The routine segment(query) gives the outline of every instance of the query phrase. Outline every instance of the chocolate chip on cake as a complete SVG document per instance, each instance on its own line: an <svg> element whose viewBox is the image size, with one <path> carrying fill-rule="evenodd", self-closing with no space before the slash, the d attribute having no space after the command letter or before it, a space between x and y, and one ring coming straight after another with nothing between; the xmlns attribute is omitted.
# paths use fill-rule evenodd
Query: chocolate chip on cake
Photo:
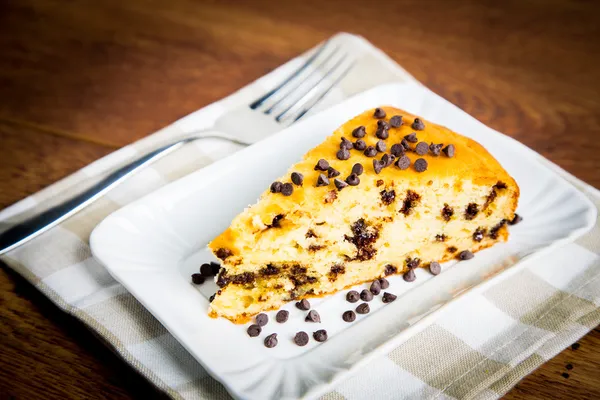
<svg viewBox="0 0 600 400"><path fill-rule="evenodd" d="M297 172L293 172L291 175L291 179L294 184L298 186L302 186L303 182L303 174Z"/></svg>
<svg viewBox="0 0 600 400"><path fill-rule="evenodd" d="M381 108L376 108L374 112L374 117L380 119L387 117L386 116L386 112Z"/></svg>
<svg viewBox="0 0 600 400"><path fill-rule="evenodd" d="M281 310L279 311L278 311L275 318L278 323L284 323L288 320L289 314L290 313L286 310Z"/></svg>
<svg viewBox="0 0 600 400"><path fill-rule="evenodd" d="M377 151L374 146L369 146L365 149L364 154L365 156L370 157L374 157L377 155Z"/></svg>
<svg viewBox="0 0 600 400"><path fill-rule="evenodd" d="M381 291L381 285L379 281L378 280L374 280L370 286L370 292L374 295L379 295L379 294Z"/></svg>
<svg viewBox="0 0 600 400"><path fill-rule="evenodd" d="M441 271L441 266L438 262L434 261L432 261L429 265L429 271L434 275L438 275Z"/></svg>
<svg viewBox="0 0 600 400"><path fill-rule="evenodd" d="M388 292L384 292L382 299L383 303L390 303L397 299L397 296L393 294Z"/></svg>
<svg viewBox="0 0 600 400"><path fill-rule="evenodd" d="M455 146L451 144L449 144L442 150L447 157L452 158L455 154Z"/></svg>
<svg viewBox="0 0 600 400"><path fill-rule="evenodd" d="M413 143L417 143L418 141L418 139L415 132L413 132L409 134L404 136L404 139L408 142Z"/></svg>
<svg viewBox="0 0 600 400"><path fill-rule="evenodd" d="M349 150L353 149L353 145L352 142L347 139L343 137L341 138L340 149L344 149Z"/></svg>
<svg viewBox="0 0 600 400"><path fill-rule="evenodd" d="M363 303L358 306L357 305L356 312L359 314L368 314L370 311L370 307L367 303Z"/></svg>
<svg viewBox="0 0 600 400"><path fill-rule="evenodd" d="M364 172L364 168L363 168L362 164L358 163L355 163L352 169L352 173L357 175L357 176L362 174Z"/></svg>
<svg viewBox="0 0 600 400"><path fill-rule="evenodd" d="M425 125L421 119L419 118L415 118L411 126L413 130L423 130L425 129Z"/></svg>
<svg viewBox="0 0 600 400"><path fill-rule="evenodd" d="M382 140L380 140L376 143L375 148L378 152L385 152L387 148L386 143Z"/></svg>
<svg viewBox="0 0 600 400"><path fill-rule="evenodd" d="M304 299L302 299L302 300L296 303L296 307L301 310L306 311L310 309L310 304L308 300Z"/></svg>
<svg viewBox="0 0 600 400"><path fill-rule="evenodd" d="M296 334L294 338L294 343L299 346L306 346L304 345L308 344L309 338L308 334L305 332L301 331L297 333Z"/></svg>
<svg viewBox="0 0 600 400"><path fill-rule="evenodd" d="M411 163L411 161L409 157L405 155L402 156L401 155L396 163L396 165L399 169L404 170L408 169Z"/></svg>
<svg viewBox="0 0 600 400"><path fill-rule="evenodd" d="M286 183L282 185L281 192L284 196L291 196L293 192L293 185L290 183Z"/></svg>
<svg viewBox="0 0 600 400"><path fill-rule="evenodd" d="M348 160L350 157L350 152L346 149L341 149L336 153L336 157L340 160Z"/></svg>
<svg viewBox="0 0 600 400"><path fill-rule="evenodd" d="M349 291L346 296L346 300L351 303L354 303L358 301L360 297L358 292L353 290L351 291Z"/></svg>
<svg viewBox="0 0 600 400"><path fill-rule="evenodd" d="M407 266L409 269L413 269L419 267L421 260L418 258L414 258L412 259L408 259L407 262Z"/></svg>
<svg viewBox="0 0 600 400"><path fill-rule="evenodd" d="M438 234L435 236L435 240L438 242L444 242L447 238L448 237L444 234Z"/></svg>
<svg viewBox="0 0 600 400"><path fill-rule="evenodd" d="M437 144L431 143L429 147L429 149L434 156L439 156L442 148L443 146L443 144Z"/></svg>
<svg viewBox="0 0 600 400"><path fill-rule="evenodd" d="M379 160L375 159L373 161L373 167L376 174L379 174L384 167L385 167L384 163Z"/></svg>
<svg viewBox="0 0 600 400"><path fill-rule="evenodd" d="M474 258L474 254L471 251L467 250L463 250L465 251L461 251L458 256L460 260L470 260L470 259Z"/></svg>
<svg viewBox="0 0 600 400"><path fill-rule="evenodd" d="M317 179L317 183L316 185L317 187L328 186L330 182L329 181L328 177L323 174L319 174L318 178Z"/></svg>
<svg viewBox="0 0 600 400"><path fill-rule="evenodd" d="M323 159L320 159L317 163L314 169L316 170L325 171L329 168L329 162Z"/></svg>
<svg viewBox="0 0 600 400"><path fill-rule="evenodd" d="M247 332L250 337L255 337L259 335L261 333L262 329L259 325L255 324L253 324L248 327Z"/></svg>
<svg viewBox="0 0 600 400"><path fill-rule="evenodd" d="M340 172L333 168L334 167L329 167L327 171L328 175L328 178L332 178L336 177L340 175Z"/></svg>
<svg viewBox="0 0 600 400"><path fill-rule="evenodd" d="M389 133L387 128L383 128L381 127L376 130L376 137L380 139L386 139L389 137Z"/></svg>
<svg viewBox="0 0 600 400"><path fill-rule="evenodd" d="M391 126L392 127L397 128L401 126L403 122L402 120L402 116L396 115L391 117L389 122Z"/></svg>
<svg viewBox="0 0 600 400"><path fill-rule="evenodd" d="M382 157L381 161L383 162L385 167L387 167L393 164L395 160L395 156L391 154L384 154Z"/></svg>
<svg viewBox="0 0 600 400"><path fill-rule="evenodd" d="M389 129L390 125L384 120L378 120L377 123L377 127L380 128Z"/></svg>
<svg viewBox="0 0 600 400"><path fill-rule="evenodd" d="M449 206L449 205L445 203L443 208L441 212L442 218L446 221L450 221L451 217L453 216L454 212L453 208Z"/></svg>
<svg viewBox="0 0 600 400"><path fill-rule="evenodd" d="M277 337L277 333L272 333L274 334L269 335L265 338L264 343L265 347L270 348L277 346L278 342Z"/></svg>
<svg viewBox="0 0 600 400"><path fill-rule="evenodd" d="M276 181L272 183L270 187L270 191L273 193L279 193L281 192L282 184L281 182Z"/></svg>
<svg viewBox="0 0 600 400"><path fill-rule="evenodd" d="M371 301L373 299L373 295L369 290L365 289L361 291L360 295L360 299L367 302Z"/></svg>
<svg viewBox="0 0 600 400"><path fill-rule="evenodd" d="M387 264L384 269L384 273L386 276L391 275L397 273L397 267L393 265L389 264Z"/></svg>
<svg viewBox="0 0 600 400"><path fill-rule="evenodd" d="M414 270L411 269L409 270L403 274L403 279L407 282L412 282L416 279L416 275L414 271Z"/></svg>
<svg viewBox="0 0 600 400"><path fill-rule="evenodd" d="M420 142L416 145L415 150L415 152L420 155L424 155L428 153L429 151L429 144L428 146L426 142Z"/></svg>
<svg viewBox="0 0 600 400"><path fill-rule="evenodd" d="M472 236L473 240L477 242L481 242L485 236L486 230L480 227L476 229Z"/></svg>
<svg viewBox="0 0 600 400"><path fill-rule="evenodd" d="M355 315L354 311L348 310L343 313L342 318L345 322L351 322L355 321L356 317L356 313Z"/></svg>
<svg viewBox="0 0 600 400"><path fill-rule="evenodd" d="M313 333L313 338L318 342L325 342L327 339L328 338L327 331L323 329L319 330L317 330L317 331Z"/></svg>
<svg viewBox="0 0 600 400"><path fill-rule="evenodd" d="M310 310L305 319L306 322L311 322L320 323L321 321L320 316L316 310Z"/></svg>
<svg viewBox="0 0 600 400"><path fill-rule="evenodd" d="M409 142L404 138L403 137L400 144L404 147L405 151L410 151L411 149Z"/></svg>
<svg viewBox="0 0 600 400"><path fill-rule="evenodd" d="M475 203L469 203L465 211L465 219L467 220L471 220L475 218L479 211L479 206Z"/></svg>
<svg viewBox="0 0 600 400"><path fill-rule="evenodd" d="M198 273L194 273L191 277L192 278L192 282L197 285L202 284L205 282L205 278L202 274Z"/></svg>
<svg viewBox="0 0 600 400"><path fill-rule="evenodd" d="M384 181L380 179L376 181L376 186L378 187L384 184Z"/></svg>
<svg viewBox="0 0 600 400"><path fill-rule="evenodd" d="M390 150L393 155L397 157L404 155L405 151L405 147L400 144L395 144L393 145L392 145Z"/></svg>
<svg viewBox="0 0 600 400"><path fill-rule="evenodd" d="M414 166L415 171L421 173L427 170L428 164L426 160L422 158L420 158L415 161Z"/></svg>
<svg viewBox="0 0 600 400"><path fill-rule="evenodd" d="M384 278L380 278L379 281L381 289L385 289L389 288L389 284L390 285L388 280Z"/></svg>
<svg viewBox="0 0 600 400"><path fill-rule="evenodd" d="M348 183L337 178L334 179L334 184L338 190L339 191L340 191L349 185L348 184Z"/></svg>
<svg viewBox="0 0 600 400"><path fill-rule="evenodd" d="M360 180L357 174L355 173L351 173L346 180L347 183L352 186L357 186L360 182ZM362 166L361 167L362 169Z"/></svg>
<svg viewBox="0 0 600 400"><path fill-rule="evenodd" d="M366 130L364 126L359 126L352 131L352 136L356 138L363 138L366 134Z"/></svg>
<svg viewBox="0 0 600 400"><path fill-rule="evenodd" d="M255 319L257 325L261 326L261 327L265 326L268 322L268 315L264 313L261 313L257 315Z"/></svg>
<svg viewBox="0 0 600 400"><path fill-rule="evenodd" d="M521 216L515 213L514 216L514 218L509 222L507 223L510 225L515 225L522 221L524 219Z"/></svg>
<svg viewBox="0 0 600 400"><path fill-rule="evenodd" d="M354 149L362 151L363 150L365 150L367 146L365 141L361 139L358 139L354 144Z"/></svg>

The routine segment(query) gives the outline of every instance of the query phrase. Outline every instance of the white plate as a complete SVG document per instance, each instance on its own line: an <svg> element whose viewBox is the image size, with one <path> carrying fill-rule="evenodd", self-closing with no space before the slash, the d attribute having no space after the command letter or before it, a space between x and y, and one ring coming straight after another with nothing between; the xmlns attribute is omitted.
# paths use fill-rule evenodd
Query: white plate
<svg viewBox="0 0 600 400"><path fill-rule="evenodd" d="M595 220L595 207L578 191L539 162L540 156L521 144L487 127L443 99L417 84L392 84L369 90L252 146L177 181L117 211L105 219L92 233L91 245L94 256L141 302L234 397L249 399L292 399L305 396L312 398L324 393L350 370L366 363L375 356L389 351L434 320L442 307L468 289L480 290L522 268L526 261L552 248L573 240L591 228ZM398 276L390 278L390 291L398 295L398 301L384 306L379 297L370 303L372 312L349 324L342 321L340 314L351 307L344 299L345 292L310 301L322 316L322 325L303 322L305 313L288 304L290 319L285 325L274 322L274 312L269 313L271 322L264 328L259 338L250 338L246 333L247 325L235 325L224 319L212 319L207 316L208 298L217 289L213 281L197 287L190 283L190 276L202 262L211 259L205 245L228 226L232 218L255 200L266 187L309 149L318 144L343 122L365 110L380 105L393 105L447 126L480 142L493 154L517 181L522 191L518 213L524 216L524 222L512 228L509 242L478 253L474 259L451 269L452 262L443 266L443 273L434 278L424 270L417 271L417 280L409 285ZM321 344L311 340L306 347L298 347L291 341L296 331L305 330L311 335L316 329L327 329L330 339ZM279 346L268 350L263 344L264 336L278 332Z"/></svg>

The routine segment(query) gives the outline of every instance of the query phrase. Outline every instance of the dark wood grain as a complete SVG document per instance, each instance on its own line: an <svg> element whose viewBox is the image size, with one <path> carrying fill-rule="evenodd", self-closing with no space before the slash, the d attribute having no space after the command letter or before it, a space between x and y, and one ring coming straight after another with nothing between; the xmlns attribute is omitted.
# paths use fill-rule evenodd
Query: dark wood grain
<svg viewBox="0 0 600 400"><path fill-rule="evenodd" d="M260 1L82 1L26 0L0 3L0 209L100 157L230 93L338 31L351 31L365 36L432 89L487 124L518 139L582 179L600 188L600 3L582 0L476 1L320 1L284 2ZM20 277L4 268L0 273L0 394L20 398L152 398L162 396L93 336L83 325L61 312ZM507 395L507 399L600 398L600 329L596 329L582 339L579 350L566 350L522 381ZM569 362L573 367L567 379L561 375Z"/></svg>

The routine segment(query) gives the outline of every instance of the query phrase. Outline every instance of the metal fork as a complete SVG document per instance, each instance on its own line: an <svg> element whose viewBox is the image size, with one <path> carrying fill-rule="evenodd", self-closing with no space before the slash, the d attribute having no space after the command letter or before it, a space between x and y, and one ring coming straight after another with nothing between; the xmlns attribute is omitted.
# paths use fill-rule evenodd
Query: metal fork
<svg viewBox="0 0 600 400"><path fill-rule="evenodd" d="M205 138L220 138L244 145L250 145L298 121L327 95L350 70L354 64L345 51L328 41L320 47L296 70L278 85L250 104L227 112L220 116L210 129L192 132L179 140L161 147L121 167L90 188L52 208L28 219L12 227L0 234L0 255L12 250L51 228L83 209L134 174L150 164L190 142Z"/></svg>

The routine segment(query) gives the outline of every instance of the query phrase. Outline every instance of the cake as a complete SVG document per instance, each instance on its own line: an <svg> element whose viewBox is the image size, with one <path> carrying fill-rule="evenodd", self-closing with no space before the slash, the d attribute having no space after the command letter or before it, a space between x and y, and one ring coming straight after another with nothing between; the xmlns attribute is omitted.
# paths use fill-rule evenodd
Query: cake
<svg viewBox="0 0 600 400"><path fill-rule="evenodd" d="M450 130L396 108L381 107L363 113L345 123L319 145L311 150L281 178L274 182L261 196L258 202L236 216L229 227L209 244L210 249L222 262L222 268L216 278L218 289L210 304L209 316L224 317L236 323L243 323L259 312L278 308L289 301L330 294L350 286L395 274L403 274L409 282L415 267L428 267L434 273L439 272L439 263L452 259L469 259L476 252L508 238L507 222L514 220L520 190L514 180L480 144Z"/></svg>

